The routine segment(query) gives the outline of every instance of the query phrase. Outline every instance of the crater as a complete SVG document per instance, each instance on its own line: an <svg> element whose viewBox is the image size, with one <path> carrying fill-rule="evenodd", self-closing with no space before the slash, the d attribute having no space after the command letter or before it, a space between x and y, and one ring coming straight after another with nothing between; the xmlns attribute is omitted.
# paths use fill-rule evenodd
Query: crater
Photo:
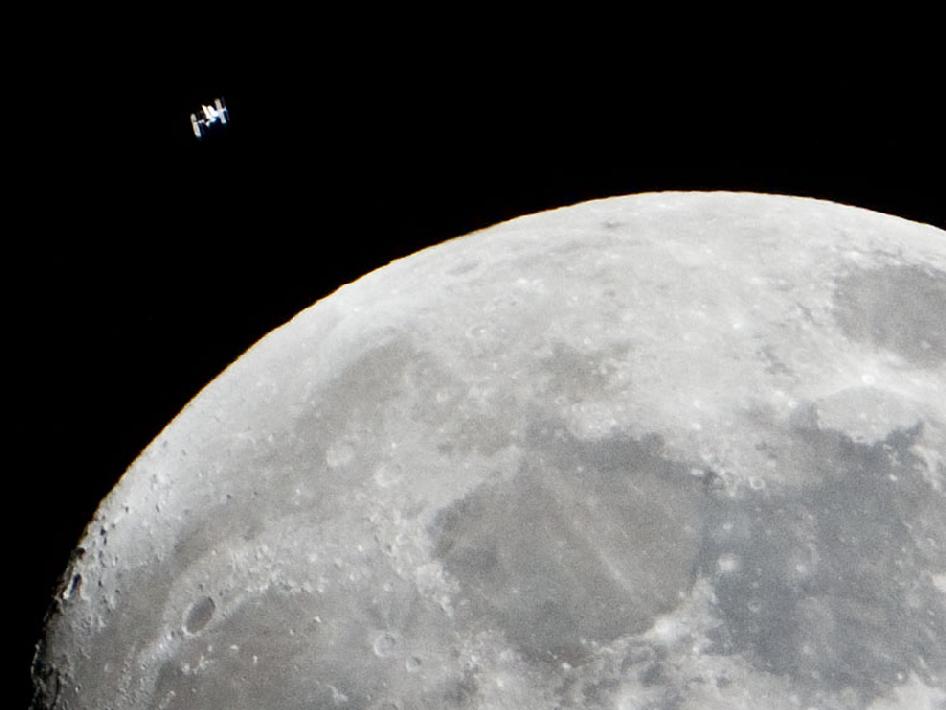
<svg viewBox="0 0 946 710"><path fill-rule="evenodd" d="M397 637L390 633L381 633L375 640L373 644L373 649L376 656L383 657L389 656L394 653L398 645Z"/></svg>
<svg viewBox="0 0 946 710"><path fill-rule="evenodd" d="M474 270L479 266L479 262L475 260L468 260L461 263L448 270L448 274L455 276L466 274Z"/></svg>
<svg viewBox="0 0 946 710"><path fill-rule="evenodd" d="M60 597L65 601L69 601L78 594L82 586L82 578L81 574L77 573L72 576L72 578L63 590Z"/></svg>
<svg viewBox="0 0 946 710"><path fill-rule="evenodd" d="M193 603L186 615L184 626L184 630L191 634L195 634L202 630L210 621L215 611L216 607L215 603L212 598L208 596L204 596Z"/></svg>

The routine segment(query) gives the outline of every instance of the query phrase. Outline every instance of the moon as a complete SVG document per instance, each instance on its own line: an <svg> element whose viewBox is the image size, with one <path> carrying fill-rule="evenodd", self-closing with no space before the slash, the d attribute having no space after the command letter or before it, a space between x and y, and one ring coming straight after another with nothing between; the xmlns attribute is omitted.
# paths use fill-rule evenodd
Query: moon
<svg viewBox="0 0 946 710"><path fill-rule="evenodd" d="M453 708L668 710L797 709L942 710L946 698L946 233L928 225L815 199L745 193L664 192L603 199L518 218L397 260L340 289L262 339L207 386L141 454L99 508L64 575L34 662L35 708L439 710Z"/></svg>

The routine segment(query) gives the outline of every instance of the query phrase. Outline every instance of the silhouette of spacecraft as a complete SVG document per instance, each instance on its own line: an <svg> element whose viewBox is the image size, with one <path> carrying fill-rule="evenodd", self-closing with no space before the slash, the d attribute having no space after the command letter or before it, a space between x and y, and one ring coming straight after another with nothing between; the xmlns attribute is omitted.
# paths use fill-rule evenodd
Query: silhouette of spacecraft
<svg viewBox="0 0 946 710"><path fill-rule="evenodd" d="M228 112L223 98L215 98L212 105L202 105L199 114L191 113L190 118L195 136L199 139L203 138L208 128L218 123L224 125L228 123Z"/></svg>

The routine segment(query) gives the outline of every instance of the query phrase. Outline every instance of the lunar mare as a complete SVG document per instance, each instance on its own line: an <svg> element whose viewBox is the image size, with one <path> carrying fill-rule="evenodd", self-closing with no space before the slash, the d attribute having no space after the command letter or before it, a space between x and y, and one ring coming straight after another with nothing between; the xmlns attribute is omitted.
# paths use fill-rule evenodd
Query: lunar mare
<svg viewBox="0 0 946 710"><path fill-rule="evenodd" d="M95 515L63 578L34 667L37 708L112 709L242 708L405 710L468 708L655 710L792 709L943 710L946 700L946 232L887 215L806 198L721 192L646 194L600 200L511 220L394 262L342 288L263 339L202 391L137 459Z"/></svg>

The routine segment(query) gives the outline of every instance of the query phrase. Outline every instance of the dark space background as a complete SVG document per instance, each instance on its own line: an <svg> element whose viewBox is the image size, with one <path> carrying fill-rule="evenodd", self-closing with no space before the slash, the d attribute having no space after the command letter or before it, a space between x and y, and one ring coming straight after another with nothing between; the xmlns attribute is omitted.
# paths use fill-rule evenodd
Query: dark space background
<svg viewBox="0 0 946 710"><path fill-rule="evenodd" d="M60 107L18 139L30 155L19 175L27 224L10 241L6 271L20 285L7 303L17 364L12 384L28 393L11 440L27 462L8 472L19 529L13 547L18 613L13 616L13 707L29 695L28 667L56 581L91 514L132 460L198 391L261 336L346 282L420 248L523 214L595 198L654 190L725 189L814 196L946 227L944 115L936 107L938 71L925 74L906 65L882 69L855 61L807 66L790 57L777 71L760 70L749 55L707 66L697 55L681 69L661 55L574 59L574 47L498 57L489 42L460 46L455 53L394 42L371 58L322 48L326 33L291 52L275 40L216 45L220 38L134 52L90 45L59 66L40 90ZM228 103L231 123L199 143L191 133L188 114L221 94Z"/></svg>

